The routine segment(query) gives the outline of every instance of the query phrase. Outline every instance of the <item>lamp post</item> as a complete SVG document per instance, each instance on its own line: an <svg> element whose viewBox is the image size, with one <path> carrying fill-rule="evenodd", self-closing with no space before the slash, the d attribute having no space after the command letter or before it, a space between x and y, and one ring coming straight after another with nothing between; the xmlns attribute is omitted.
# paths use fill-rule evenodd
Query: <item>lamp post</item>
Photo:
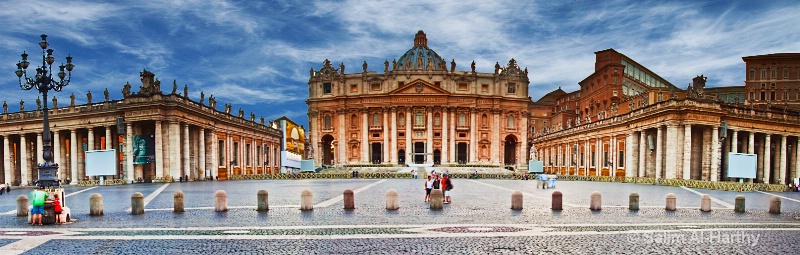
<svg viewBox="0 0 800 255"><path fill-rule="evenodd" d="M60 187L59 180L57 175L59 165L53 162L53 154L48 117L47 94L49 90L60 92L64 86L69 84L71 77L71 72L74 67L71 55L66 57L67 65L61 64L57 75L58 79L54 80L52 76L52 65L55 60L53 53L53 49L48 49L47 35L43 34L41 36L42 41L39 44L42 50L42 65L36 68L36 75L32 77L28 77L26 71L29 64L26 53L21 54L22 59L16 64L17 68L15 74L18 76L21 89L26 90L36 89L42 94L44 102L43 113L43 127L42 141L43 145L42 156L45 162L38 164L38 179L36 182L36 187Z"/></svg>

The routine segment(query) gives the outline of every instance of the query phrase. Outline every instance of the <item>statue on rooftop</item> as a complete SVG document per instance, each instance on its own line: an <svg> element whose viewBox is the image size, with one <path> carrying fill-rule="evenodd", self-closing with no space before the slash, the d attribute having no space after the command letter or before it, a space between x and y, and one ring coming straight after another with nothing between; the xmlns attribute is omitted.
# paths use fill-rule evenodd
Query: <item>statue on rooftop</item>
<svg viewBox="0 0 800 255"><path fill-rule="evenodd" d="M362 65L363 71L363 72L367 72L368 65L366 61L364 61Z"/></svg>
<svg viewBox="0 0 800 255"><path fill-rule="evenodd" d="M37 109L35 110L40 110L42 109L41 104L41 100L38 96L36 100Z"/></svg>
<svg viewBox="0 0 800 255"><path fill-rule="evenodd" d="M343 62L341 62L339 67L341 68L339 69L341 74L344 74L345 72L345 64L344 66Z"/></svg>
<svg viewBox="0 0 800 255"><path fill-rule="evenodd" d="M177 85L176 80L173 80L173 87L171 95L172 94L176 94L177 90Z"/></svg>
<svg viewBox="0 0 800 255"><path fill-rule="evenodd" d="M385 60L384 65L384 73L387 73L388 72L388 68L389 64L388 60Z"/></svg>
<svg viewBox="0 0 800 255"><path fill-rule="evenodd" d="M450 72L454 72L454 71L456 67L456 63L454 59L452 59L451 64Z"/></svg>
<svg viewBox="0 0 800 255"><path fill-rule="evenodd" d="M474 60L473 60L471 64L471 69L472 73L475 73L476 64Z"/></svg>
<svg viewBox="0 0 800 255"><path fill-rule="evenodd" d="M127 81L126 83L123 87L122 92L123 97L128 97L131 93L131 86Z"/></svg>
<svg viewBox="0 0 800 255"><path fill-rule="evenodd" d="M188 98L188 84L185 84L183 92L184 99L185 98L189 99Z"/></svg>
<svg viewBox="0 0 800 255"><path fill-rule="evenodd" d="M24 112L24 102L22 99L20 102L20 112Z"/></svg>
<svg viewBox="0 0 800 255"><path fill-rule="evenodd" d="M204 93L205 92L201 91L200 96L200 103L201 105L204 104L204 99L205 101L204 97Z"/></svg>
<svg viewBox="0 0 800 255"><path fill-rule="evenodd" d="M52 100L53 106L53 108L57 108L57 98L54 96Z"/></svg>
<svg viewBox="0 0 800 255"><path fill-rule="evenodd" d="M3 106L3 113L7 113L8 111L8 106L6 101L4 101Z"/></svg>
<svg viewBox="0 0 800 255"><path fill-rule="evenodd" d="M105 102L108 102L109 100L109 92L107 88L104 91L104 96Z"/></svg>
<svg viewBox="0 0 800 255"><path fill-rule="evenodd" d="M92 102L92 96L91 91L88 91L86 95L87 97L87 104L91 104Z"/></svg>
<svg viewBox="0 0 800 255"><path fill-rule="evenodd" d="M75 104L75 97L73 92L70 96L71 101L70 106L74 106Z"/></svg>

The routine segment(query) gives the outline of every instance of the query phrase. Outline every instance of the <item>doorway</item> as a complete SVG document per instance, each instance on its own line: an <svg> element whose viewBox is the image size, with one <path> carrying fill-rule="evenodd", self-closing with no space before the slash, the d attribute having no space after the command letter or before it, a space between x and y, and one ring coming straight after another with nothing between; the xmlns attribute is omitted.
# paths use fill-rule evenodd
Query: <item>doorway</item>
<svg viewBox="0 0 800 255"><path fill-rule="evenodd" d="M372 143L371 146L371 155L370 159L373 164L380 164L382 161L382 148L381 143Z"/></svg>
<svg viewBox="0 0 800 255"><path fill-rule="evenodd" d="M322 165L332 165L334 148L333 150L333 148L332 143L334 139L331 135L326 135L322 137L322 149L321 147L322 155Z"/></svg>
<svg viewBox="0 0 800 255"><path fill-rule="evenodd" d="M425 162L426 157L425 150L425 143L423 142L415 142L414 145L414 163L417 164L424 164Z"/></svg>
<svg viewBox="0 0 800 255"><path fill-rule="evenodd" d="M507 165L515 165L516 163L516 150L517 142L515 137L511 135L509 135L505 138L504 149L504 164Z"/></svg>
<svg viewBox="0 0 800 255"><path fill-rule="evenodd" d="M468 149L467 143L463 142L459 142L461 143L457 143L456 150L456 157L458 164L466 164L467 162L467 147Z"/></svg>

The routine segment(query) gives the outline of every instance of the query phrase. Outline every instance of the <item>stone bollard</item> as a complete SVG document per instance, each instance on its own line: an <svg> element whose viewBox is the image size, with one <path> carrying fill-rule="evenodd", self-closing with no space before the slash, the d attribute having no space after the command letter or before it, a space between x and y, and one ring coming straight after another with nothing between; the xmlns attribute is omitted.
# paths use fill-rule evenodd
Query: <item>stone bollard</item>
<svg viewBox="0 0 800 255"><path fill-rule="evenodd" d="M90 197L90 216L102 216L103 214L103 200L102 196L98 193L93 193Z"/></svg>
<svg viewBox="0 0 800 255"><path fill-rule="evenodd" d="M562 204L563 194L559 191L554 191L552 194L551 209L554 210L562 210L563 208Z"/></svg>
<svg viewBox="0 0 800 255"><path fill-rule="evenodd" d="M228 210L227 205L227 195L225 191L223 190L219 190L215 192L215 203L214 207L216 212L224 212Z"/></svg>
<svg viewBox="0 0 800 255"><path fill-rule="evenodd" d="M144 214L144 198L143 194L139 192L135 192L131 197L131 214L134 215L139 215Z"/></svg>
<svg viewBox="0 0 800 255"><path fill-rule="evenodd" d="M352 190L348 189L343 192L344 209L348 210L356 208L354 206L354 194Z"/></svg>
<svg viewBox="0 0 800 255"><path fill-rule="evenodd" d="M301 197L300 210L313 210L313 193L309 190L305 190L301 192Z"/></svg>
<svg viewBox="0 0 800 255"><path fill-rule="evenodd" d="M184 207L184 194L181 190L174 192L174 213L178 213L185 212Z"/></svg>
<svg viewBox="0 0 800 255"><path fill-rule="evenodd" d="M629 196L629 210L634 211L638 211L639 209L639 197L638 193L631 193Z"/></svg>
<svg viewBox="0 0 800 255"><path fill-rule="evenodd" d="M590 199L590 210L601 210L602 208L602 204L601 193L597 191L596 191L592 193Z"/></svg>
<svg viewBox="0 0 800 255"><path fill-rule="evenodd" d="M389 210L395 210L399 209L398 194L396 190L392 189L391 189L386 192L386 209Z"/></svg>
<svg viewBox="0 0 800 255"><path fill-rule="evenodd" d="M443 193L441 189L433 189L431 192L430 197L429 208L432 210L441 210L443 207Z"/></svg>
<svg viewBox="0 0 800 255"><path fill-rule="evenodd" d="M771 199L770 197L769 209L769 213L772 214L780 214L781 212L781 200L779 197L775 196L774 195Z"/></svg>
<svg viewBox="0 0 800 255"><path fill-rule="evenodd" d="M259 190L257 193L257 211L268 211L269 209L268 196L268 192L265 190Z"/></svg>
<svg viewBox="0 0 800 255"><path fill-rule="evenodd" d="M675 194L671 193L668 193L666 196L666 204L665 209L668 211L675 211L676 209L676 198Z"/></svg>
<svg viewBox="0 0 800 255"><path fill-rule="evenodd" d="M734 212L745 212L745 205L746 199L745 201L745 196L741 195L737 195L735 198L735 203Z"/></svg>
<svg viewBox="0 0 800 255"><path fill-rule="evenodd" d="M523 206L523 194L519 191L515 191L512 193L511 200L511 209L514 210L522 210Z"/></svg>
<svg viewBox="0 0 800 255"><path fill-rule="evenodd" d="M706 194L704 194L701 199L701 202L700 211L705 212L710 212L711 210L711 199L710 195Z"/></svg>
<svg viewBox="0 0 800 255"><path fill-rule="evenodd" d="M20 195L17 199L17 217L27 217L29 214L30 209L29 206L29 201L28 197L24 195Z"/></svg>

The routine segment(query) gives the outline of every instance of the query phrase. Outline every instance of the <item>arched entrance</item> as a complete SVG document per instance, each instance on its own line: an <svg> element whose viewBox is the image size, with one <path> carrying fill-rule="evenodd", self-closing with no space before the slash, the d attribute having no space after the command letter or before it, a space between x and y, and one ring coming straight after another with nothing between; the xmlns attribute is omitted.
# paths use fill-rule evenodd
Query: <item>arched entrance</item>
<svg viewBox="0 0 800 255"><path fill-rule="evenodd" d="M322 160L322 165L332 165L333 157L334 150L332 145L334 138L330 135L326 135L322 137L322 144L321 148L322 156L321 154Z"/></svg>
<svg viewBox="0 0 800 255"><path fill-rule="evenodd" d="M516 163L516 152L517 140L513 135L509 135L505 138L504 149L504 164L507 165L515 165Z"/></svg>
<svg viewBox="0 0 800 255"><path fill-rule="evenodd" d="M398 162L400 165L405 165L405 157L406 159L405 151L402 149L401 149L397 152L397 156Z"/></svg>
<svg viewBox="0 0 800 255"><path fill-rule="evenodd" d="M440 150L436 149L435 151L434 149L433 156L434 164L438 165L441 164L441 154Z"/></svg>

